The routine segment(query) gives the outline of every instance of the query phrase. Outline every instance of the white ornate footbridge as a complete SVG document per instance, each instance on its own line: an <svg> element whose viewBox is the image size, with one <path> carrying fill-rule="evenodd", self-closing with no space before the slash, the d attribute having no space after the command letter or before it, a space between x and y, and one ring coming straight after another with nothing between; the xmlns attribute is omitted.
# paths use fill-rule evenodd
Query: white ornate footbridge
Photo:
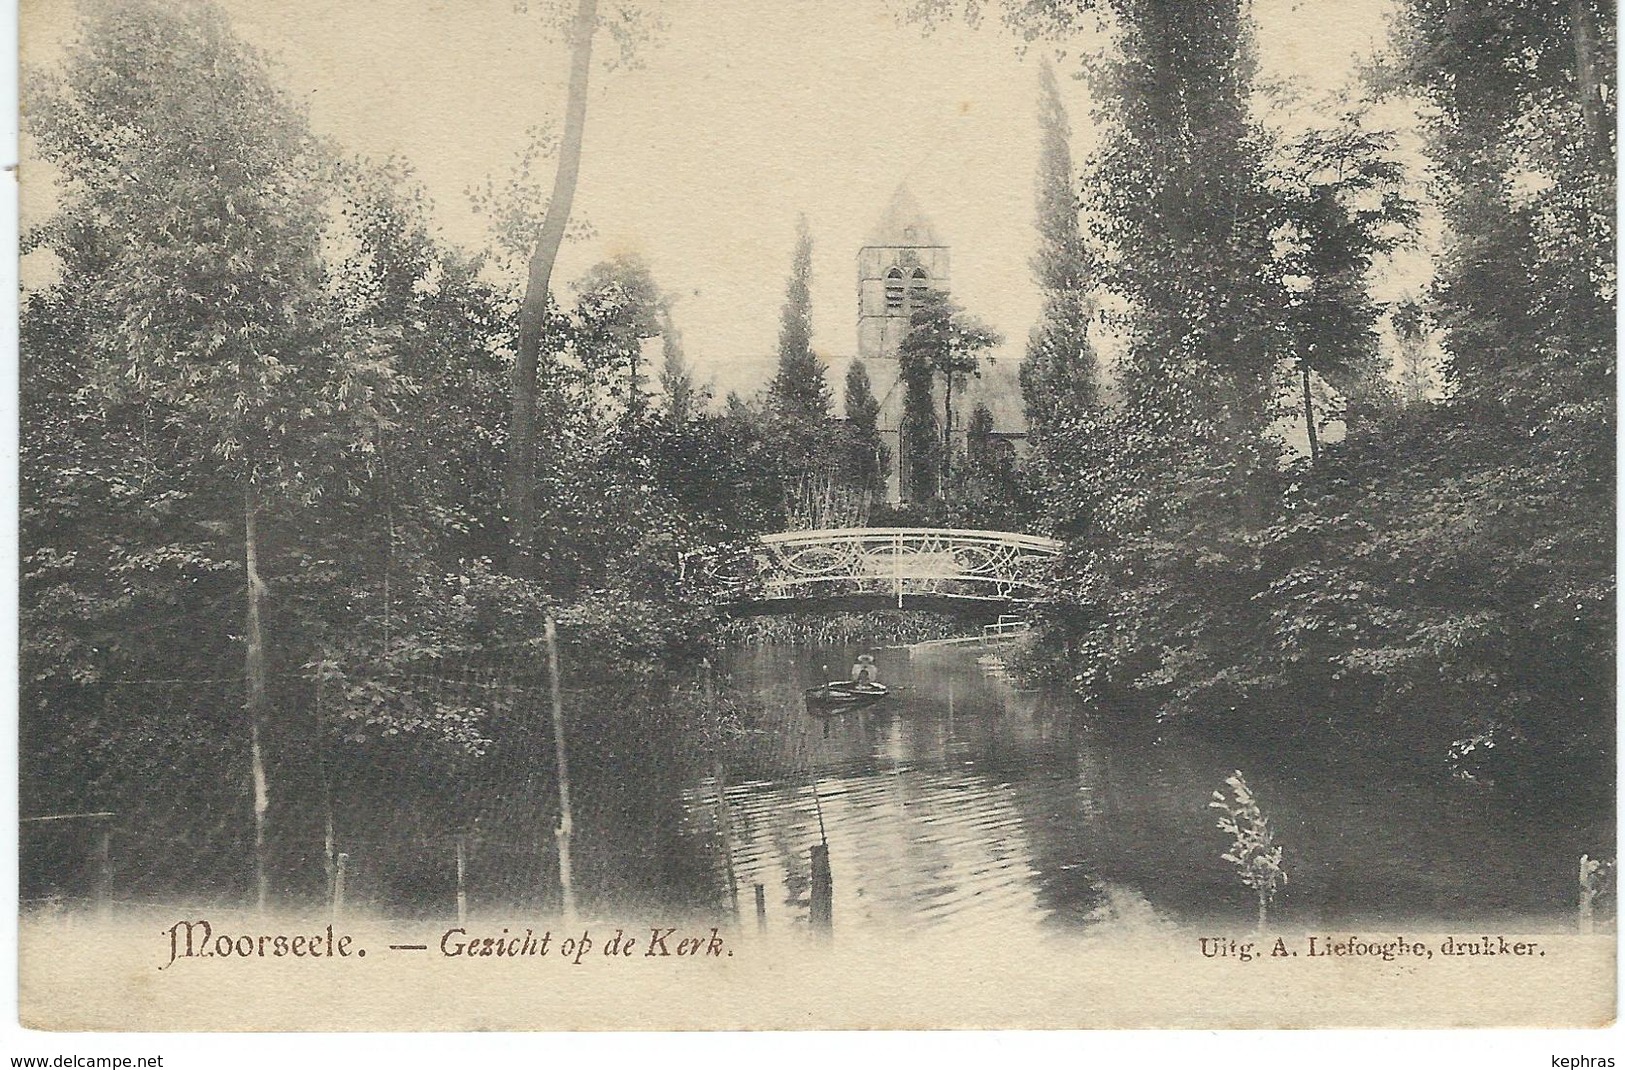
<svg viewBox="0 0 1625 1070"><path fill-rule="evenodd" d="M721 591L725 601L766 611L794 609L799 602L820 601L884 603L902 607L910 603L939 602L1009 603L1041 600L1046 596L1049 571L1063 544L1045 537L998 531L906 528L859 528L799 531L761 536L753 544L732 554L693 555L683 563L689 578Z"/></svg>

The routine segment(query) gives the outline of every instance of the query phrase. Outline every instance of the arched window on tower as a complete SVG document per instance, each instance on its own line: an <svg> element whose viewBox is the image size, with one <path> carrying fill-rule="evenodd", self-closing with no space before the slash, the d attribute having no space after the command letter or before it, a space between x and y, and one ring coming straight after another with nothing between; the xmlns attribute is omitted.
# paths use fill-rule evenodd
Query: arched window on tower
<svg viewBox="0 0 1625 1070"><path fill-rule="evenodd" d="M911 307L918 307L922 304L926 294L930 289L930 277L923 267L916 267L908 281L908 299Z"/></svg>
<svg viewBox="0 0 1625 1070"><path fill-rule="evenodd" d="M887 274L885 281L885 304L888 312L901 310L904 304L905 290L905 284L902 271L894 266Z"/></svg>

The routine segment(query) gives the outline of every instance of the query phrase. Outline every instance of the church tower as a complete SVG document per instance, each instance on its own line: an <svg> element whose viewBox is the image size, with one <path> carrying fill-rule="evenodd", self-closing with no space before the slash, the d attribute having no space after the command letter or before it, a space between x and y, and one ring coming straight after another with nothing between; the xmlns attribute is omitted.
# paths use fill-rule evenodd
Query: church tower
<svg viewBox="0 0 1625 1070"><path fill-rule="evenodd" d="M866 362L895 361L919 296L930 289L946 293L949 287L949 252L907 188L900 185L883 215L858 254L858 292L859 298L858 357ZM877 378L894 379L896 372L883 373L878 366L870 372Z"/></svg>
<svg viewBox="0 0 1625 1070"><path fill-rule="evenodd" d="M899 502L906 479L906 461L901 440L904 394L900 380L898 360L899 347L908 332L913 312L926 291L949 291L949 250L906 187L900 185L858 255L858 357L866 366L880 402L877 427L892 456L887 479L887 501Z"/></svg>
<svg viewBox="0 0 1625 1070"><path fill-rule="evenodd" d="M899 503L909 482L906 458L901 446L905 390L900 378L899 349L908 332L912 315L925 292L949 293L949 249L906 187L899 186L857 258L858 294L858 342L856 359L864 364L880 406L876 427L891 454L886 496L889 503ZM985 404L994 416L994 436L1004 448L1014 448L1026 438L1017 362L995 361L990 354L978 375L969 378L955 398L954 427L947 432L964 449L965 422L977 403ZM942 413L941 384L934 385L934 412Z"/></svg>

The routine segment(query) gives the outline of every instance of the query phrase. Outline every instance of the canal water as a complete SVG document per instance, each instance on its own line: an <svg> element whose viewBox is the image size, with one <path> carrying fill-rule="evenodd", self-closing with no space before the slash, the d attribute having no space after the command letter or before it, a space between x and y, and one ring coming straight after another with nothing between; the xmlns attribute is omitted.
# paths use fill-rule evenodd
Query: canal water
<svg viewBox="0 0 1625 1070"><path fill-rule="evenodd" d="M1537 932L1573 926L1579 855L1613 856L1612 814L1587 822L1512 814L1493 788L1440 778L1410 779L1318 741L1249 753L1218 740L1094 727L1065 694L1018 690L986 652L962 648L875 651L890 697L864 709L826 715L808 712L802 691L853 664L856 648L781 647L738 651L728 669L748 708L723 770L726 806L719 806L714 777L698 778L683 793L682 839L714 858L719 899L727 905L730 863L742 918L750 923L759 884L770 930L808 926L811 847L829 844L836 931L1133 932L1204 925L1251 925L1257 904L1221 856L1230 844L1208 803L1230 773L1241 769L1275 828L1289 879L1272 908L1272 923L1287 927L1364 926L1451 929L1474 924Z"/></svg>

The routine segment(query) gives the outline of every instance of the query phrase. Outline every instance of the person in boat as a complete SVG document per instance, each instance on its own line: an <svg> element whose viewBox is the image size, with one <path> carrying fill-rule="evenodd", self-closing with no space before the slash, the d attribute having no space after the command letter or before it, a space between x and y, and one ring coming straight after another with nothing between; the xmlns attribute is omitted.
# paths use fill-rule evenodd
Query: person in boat
<svg viewBox="0 0 1625 1070"><path fill-rule="evenodd" d="M878 684L878 670L873 656L866 654L859 656L850 671L850 678L852 682L860 684Z"/></svg>

